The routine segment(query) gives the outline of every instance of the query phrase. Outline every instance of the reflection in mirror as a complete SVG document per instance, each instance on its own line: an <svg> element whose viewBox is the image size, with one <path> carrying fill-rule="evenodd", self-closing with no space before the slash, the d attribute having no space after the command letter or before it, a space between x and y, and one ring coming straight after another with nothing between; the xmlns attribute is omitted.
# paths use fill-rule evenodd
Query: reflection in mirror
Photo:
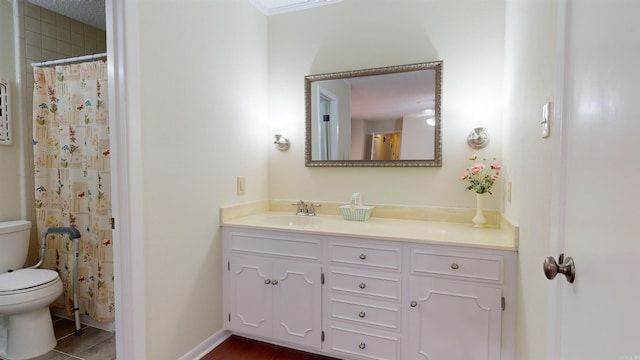
<svg viewBox="0 0 640 360"><path fill-rule="evenodd" d="M441 166L441 99L442 61L306 76L305 81L306 116L306 143L305 166Z"/></svg>

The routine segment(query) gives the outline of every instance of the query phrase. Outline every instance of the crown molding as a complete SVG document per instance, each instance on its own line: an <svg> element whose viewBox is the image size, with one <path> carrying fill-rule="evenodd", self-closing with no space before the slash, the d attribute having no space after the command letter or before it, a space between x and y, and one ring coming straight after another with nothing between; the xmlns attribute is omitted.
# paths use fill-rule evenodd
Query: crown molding
<svg viewBox="0 0 640 360"><path fill-rule="evenodd" d="M250 3L267 16L302 10L320 6L330 5L343 1L341 0L249 0Z"/></svg>

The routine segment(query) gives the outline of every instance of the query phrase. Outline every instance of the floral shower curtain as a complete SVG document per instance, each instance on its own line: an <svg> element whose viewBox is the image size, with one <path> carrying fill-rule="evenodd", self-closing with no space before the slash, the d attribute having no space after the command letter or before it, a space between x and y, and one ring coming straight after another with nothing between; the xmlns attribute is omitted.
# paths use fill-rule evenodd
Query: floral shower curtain
<svg viewBox="0 0 640 360"><path fill-rule="evenodd" d="M72 226L80 230L78 268L78 304L81 314L86 314L97 321L115 321L111 217L110 168L110 155L108 117L107 67L106 60L86 63L34 69L33 125L34 131L34 153L37 232L41 234L50 227ZM73 269L73 241L66 235L48 235L44 267L58 271L64 285L64 293L53 306L63 307L69 316L73 313L72 273Z"/></svg>

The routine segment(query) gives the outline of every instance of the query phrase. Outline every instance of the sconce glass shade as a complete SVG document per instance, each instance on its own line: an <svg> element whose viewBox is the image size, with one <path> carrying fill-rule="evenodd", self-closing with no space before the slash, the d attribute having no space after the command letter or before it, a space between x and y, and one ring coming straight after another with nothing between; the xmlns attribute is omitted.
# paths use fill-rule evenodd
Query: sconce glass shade
<svg viewBox="0 0 640 360"><path fill-rule="evenodd" d="M288 138L280 134L275 134L275 139L274 143L278 149L278 150L283 151L287 151L290 147L290 142Z"/></svg>
<svg viewBox="0 0 640 360"><path fill-rule="evenodd" d="M489 141L489 135L486 133L485 128L476 128L468 135L467 142L470 147L474 149L480 149L484 148L488 145Z"/></svg>

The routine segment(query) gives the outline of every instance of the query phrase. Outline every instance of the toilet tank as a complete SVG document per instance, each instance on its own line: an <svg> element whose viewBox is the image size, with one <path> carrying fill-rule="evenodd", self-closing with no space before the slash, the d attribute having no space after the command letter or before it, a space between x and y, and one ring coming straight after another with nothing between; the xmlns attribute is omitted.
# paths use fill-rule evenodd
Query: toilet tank
<svg viewBox="0 0 640 360"><path fill-rule="evenodd" d="M31 221L19 220L17 221L0 222L0 273L4 273L8 271L22 268L27 260L29 246Z"/></svg>

